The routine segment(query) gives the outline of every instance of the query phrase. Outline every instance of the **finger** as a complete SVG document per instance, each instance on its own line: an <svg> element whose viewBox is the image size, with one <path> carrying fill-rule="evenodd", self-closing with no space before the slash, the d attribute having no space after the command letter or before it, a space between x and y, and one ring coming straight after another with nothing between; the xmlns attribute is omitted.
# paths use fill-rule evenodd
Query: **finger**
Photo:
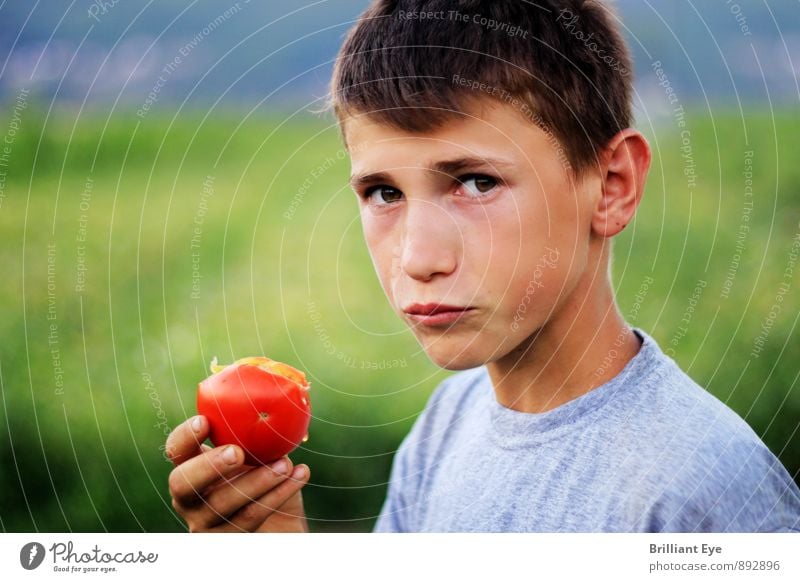
<svg viewBox="0 0 800 582"><path fill-rule="evenodd" d="M265 521L259 526L256 532L283 533L308 533L309 529L305 514L302 495L302 490L298 490L285 502Z"/></svg>
<svg viewBox="0 0 800 582"><path fill-rule="evenodd" d="M207 488L221 479L231 477L236 471L240 470L244 459L244 454L241 448L235 445L228 445L210 449L197 456L190 459L177 466L169 475L169 487L171 495L178 505L187 508L194 506L200 499Z"/></svg>
<svg viewBox="0 0 800 582"><path fill-rule="evenodd" d="M188 419L176 427L169 435L166 442L165 452L167 456L176 466L195 456L200 455L203 451L203 445L206 449L211 448L201 444L208 437L209 427L207 420L204 416L198 415Z"/></svg>
<svg viewBox="0 0 800 582"><path fill-rule="evenodd" d="M296 466L292 475L266 494L244 506L225 523L217 527L212 531L227 532L252 532L259 528L263 522L273 515L288 515L281 511L281 506L285 503L309 481L310 473L307 465L303 464Z"/></svg>
<svg viewBox="0 0 800 582"><path fill-rule="evenodd" d="M251 532L258 531L271 532L308 531L302 507L301 489L308 483L310 475L308 465L298 465L291 476L273 490L239 510L228 523L219 526L211 531L234 532Z"/></svg>
<svg viewBox="0 0 800 582"><path fill-rule="evenodd" d="M205 496L205 503L198 505L191 519L201 530L223 523L232 515L246 505L262 497L281 483L291 474L293 467L287 456L269 465L251 469L233 480L224 481Z"/></svg>

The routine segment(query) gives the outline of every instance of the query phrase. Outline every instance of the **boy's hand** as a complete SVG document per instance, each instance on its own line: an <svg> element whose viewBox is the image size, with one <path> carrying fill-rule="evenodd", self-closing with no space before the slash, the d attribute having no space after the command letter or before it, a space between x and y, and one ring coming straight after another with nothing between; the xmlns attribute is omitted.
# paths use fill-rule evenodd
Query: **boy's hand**
<svg viewBox="0 0 800 582"><path fill-rule="evenodd" d="M169 476L169 487L173 507L188 524L190 532L309 532L302 501L301 488L307 483L310 473L307 465L299 465L293 469L292 463L287 456L267 466L254 467L243 464L244 454L240 447L232 445L213 448L201 443L208 437L209 426L205 416L196 416L175 427L166 440L166 453L175 466ZM285 463L285 469L277 467L281 462Z"/></svg>

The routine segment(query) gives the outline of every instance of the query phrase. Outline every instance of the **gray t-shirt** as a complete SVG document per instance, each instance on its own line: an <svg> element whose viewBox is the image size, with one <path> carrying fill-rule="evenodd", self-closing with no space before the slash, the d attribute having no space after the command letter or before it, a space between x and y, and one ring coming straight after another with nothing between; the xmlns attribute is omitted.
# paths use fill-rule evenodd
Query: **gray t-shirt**
<svg viewBox="0 0 800 582"><path fill-rule="evenodd" d="M632 328L643 341L640 351L615 378L583 395L545 413L522 413L498 403L485 365L456 373L438 386L394 457L387 499L373 531L379 532L776 532L800 531L800 491L787 471L742 418L686 375L644 330Z"/></svg>

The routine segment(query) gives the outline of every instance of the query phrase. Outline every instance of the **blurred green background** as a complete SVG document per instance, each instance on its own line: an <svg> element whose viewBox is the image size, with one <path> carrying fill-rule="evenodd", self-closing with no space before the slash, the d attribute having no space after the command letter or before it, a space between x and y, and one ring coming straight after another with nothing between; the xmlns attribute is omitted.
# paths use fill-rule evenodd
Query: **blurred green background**
<svg viewBox="0 0 800 582"><path fill-rule="evenodd" d="M0 287L0 417L7 430L0 430L0 527L5 531L184 531L186 527L171 507L166 482L171 466L161 455L166 432L195 412L195 389L214 355L224 362L259 353L295 365L309 374L314 417L308 441L291 456L313 470L303 496L312 531L370 531L383 501L393 453L438 383L452 373L433 366L388 305L363 242L356 201L346 185L350 167L330 118L308 114L270 117L187 113L173 116L89 115L63 108L52 112L32 95L15 139L0 207L2 283ZM628 321L649 331L692 377L745 418L797 480L800 469L800 389L798 385L798 266L759 357L749 355L778 293L800 225L800 120L794 110L751 112L715 109L712 115L699 109L688 111L697 187L689 188L678 128L672 124L642 127L655 153L646 193L636 221L616 239L613 269L619 304ZM745 156L752 150L754 201L740 262L732 269L745 200ZM7 128L14 102L7 102L0 127ZM696 301L691 299L698 282L706 284ZM647 276L653 283L641 294Z"/></svg>
<svg viewBox="0 0 800 582"><path fill-rule="evenodd" d="M363 242L356 201L346 184L350 166L331 118L307 112L320 104L342 38L369 0L315 0L305 3L188 0L80 3L76 2L0 2L0 415L0 531L186 531L170 504L163 447L167 432L195 412L195 390L214 355L223 363L259 353L298 366L309 375L314 416L308 441L291 456L313 470L303 497L312 531L370 531L383 501L393 454L437 384L452 373L433 366L387 303ZM635 65L634 107L654 154L646 195L636 220L615 240L614 279L623 316L651 333L692 377L744 417L798 481L800 473L800 364L798 267L785 275L800 241L800 183L796 64L800 29L796 1L664 4L616 0ZM687 129L692 158L683 157L681 129ZM687 127L678 128L674 107L684 106ZM746 170L752 170L753 197L745 198Z"/></svg>

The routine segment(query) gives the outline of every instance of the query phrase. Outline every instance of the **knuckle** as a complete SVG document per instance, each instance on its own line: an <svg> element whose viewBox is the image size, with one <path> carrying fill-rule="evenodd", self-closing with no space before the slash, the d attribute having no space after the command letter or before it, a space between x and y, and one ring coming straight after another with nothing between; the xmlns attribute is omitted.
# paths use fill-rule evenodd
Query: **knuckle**
<svg viewBox="0 0 800 582"><path fill-rule="evenodd" d="M214 450L202 453L192 459L191 458L192 465L192 469L198 476L203 475L203 476L218 475L217 463L214 454Z"/></svg>
<svg viewBox="0 0 800 582"><path fill-rule="evenodd" d="M223 507L223 500L213 494L202 500L202 502L198 508L199 513L202 514L204 521L211 522L215 520L224 519L228 516L224 515L226 510Z"/></svg>
<svg viewBox="0 0 800 582"><path fill-rule="evenodd" d="M172 496L179 499L185 497L186 493L186 479L182 471L177 468L170 472L168 480L169 489Z"/></svg>
<svg viewBox="0 0 800 582"><path fill-rule="evenodd" d="M260 501L254 501L249 503L239 511L239 516L244 523L247 524L259 523L265 519L266 515L270 510Z"/></svg>
<svg viewBox="0 0 800 582"><path fill-rule="evenodd" d="M178 487L176 473L176 468L169 473L168 478L168 486L170 493L174 498L176 495Z"/></svg>
<svg viewBox="0 0 800 582"><path fill-rule="evenodd" d="M292 491L294 487L294 482L291 478L286 478L281 481L272 489L272 493L273 497L277 499L284 500Z"/></svg>

